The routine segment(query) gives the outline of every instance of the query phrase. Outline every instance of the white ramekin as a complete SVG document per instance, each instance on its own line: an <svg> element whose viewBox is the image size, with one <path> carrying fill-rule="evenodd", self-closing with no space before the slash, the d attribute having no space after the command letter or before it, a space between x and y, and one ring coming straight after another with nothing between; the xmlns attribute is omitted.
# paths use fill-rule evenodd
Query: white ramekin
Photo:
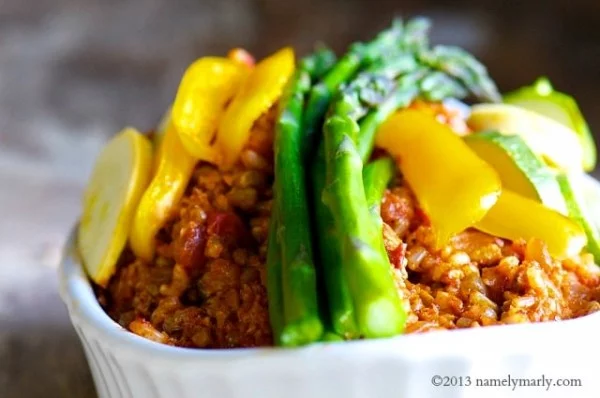
<svg viewBox="0 0 600 398"><path fill-rule="evenodd" d="M68 242L60 269L60 293L84 348L100 398L205 398L259 398L342 398L375 397L380 398L489 397L551 397L600 398L600 342L600 313L573 320L523 325L509 325L401 336L389 339L336 343L324 343L296 349L267 348L226 350L185 349L158 344L128 332L110 319L99 305L75 251L73 233ZM600 215L600 183L586 176L586 192L594 213ZM540 387L526 383L549 380L554 384L565 379L570 383L581 385Z"/></svg>

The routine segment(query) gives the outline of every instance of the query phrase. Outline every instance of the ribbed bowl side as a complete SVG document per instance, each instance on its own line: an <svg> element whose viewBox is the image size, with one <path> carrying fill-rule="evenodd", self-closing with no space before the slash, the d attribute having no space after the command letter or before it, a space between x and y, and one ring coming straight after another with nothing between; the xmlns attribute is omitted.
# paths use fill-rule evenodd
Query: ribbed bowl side
<svg viewBox="0 0 600 398"><path fill-rule="evenodd" d="M436 356L422 346L423 357L402 351L391 345L389 351L377 350L368 355L325 355L317 350L307 354L300 354L293 362L287 358L269 358L263 361L257 356L224 361L201 358L194 362L154 361L147 355L136 356L97 337L89 325L79 324L74 320L75 327L84 347L96 386L100 398L343 398L476 398L484 396L490 398L529 398L533 397L562 398L569 395L580 398L597 397L594 370L583 361L578 361L580 346L576 347L573 355L567 354L537 356L514 354L502 356L441 354ZM483 383L500 383L508 377L531 380L546 378L580 378L584 384L580 387L559 387L495 385L476 385ZM445 378L444 385L433 385L434 376Z"/></svg>
<svg viewBox="0 0 600 398"><path fill-rule="evenodd" d="M600 312L574 320L428 333L424 335L409 335L387 340L373 340L335 344L317 344L295 350L272 349L241 350L192 350L175 348L153 343L132 334L113 322L100 307L76 254L73 230L60 269L60 294L68 309L71 321L81 340L95 383L99 398L397 398L565 398L599 398L600 394L597 360L600 356L600 345L596 342L600 327ZM600 183L590 178L586 188L590 206L600 226ZM566 387L555 385L559 378L582 385ZM555 384L546 386L537 385L541 380ZM516 380L519 386L500 384Z"/></svg>

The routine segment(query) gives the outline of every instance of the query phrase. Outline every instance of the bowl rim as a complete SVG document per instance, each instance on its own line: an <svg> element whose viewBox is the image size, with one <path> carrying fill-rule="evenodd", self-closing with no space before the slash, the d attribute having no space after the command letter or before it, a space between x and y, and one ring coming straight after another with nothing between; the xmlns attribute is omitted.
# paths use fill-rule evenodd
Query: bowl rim
<svg viewBox="0 0 600 398"><path fill-rule="evenodd" d="M424 360L429 357L443 355L462 355L488 357L492 355L519 355L528 354L545 355L546 338L555 338L568 335L576 330L584 341L586 336L595 337L592 330L600 328L600 312L566 320L508 325L494 325L477 328L431 331L424 333L406 334L388 338L337 342L317 342L306 346L289 348L271 347L216 349L189 348L172 346L152 341L137 335L119 325L104 311L97 299L88 277L84 270L76 248L77 223L71 230L64 248L59 268L59 292L62 300L66 306L72 323L78 334L93 334L105 343L117 345L123 355L148 356L170 362L196 362L200 360L228 362L232 360L244 360L256 358L281 360L293 357L308 355L315 361L315 354L323 353L329 357L350 358L360 355L393 352L400 355ZM591 176L584 174L588 194L594 195L600 205L600 182ZM568 355L573 349L572 345L563 344L553 348L551 356ZM486 344L492 339L511 344ZM585 326L593 321L594 327ZM431 349L424 352L424 345Z"/></svg>

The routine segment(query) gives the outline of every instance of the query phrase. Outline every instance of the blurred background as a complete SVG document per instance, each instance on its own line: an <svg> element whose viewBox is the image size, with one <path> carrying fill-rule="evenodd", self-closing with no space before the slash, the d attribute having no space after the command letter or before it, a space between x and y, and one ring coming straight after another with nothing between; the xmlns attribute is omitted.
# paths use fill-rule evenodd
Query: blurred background
<svg viewBox="0 0 600 398"><path fill-rule="evenodd" d="M432 42L461 45L483 61L503 92L532 82L538 75L547 75L558 89L575 95L598 140L600 133L600 4L597 0L494 1L472 0L379 0L0 0L0 397L95 397L93 385L78 341L69 324L65 310L57 294L56 267L65 238L78 213L80 194L95 158L105 141L128 124L145 131L153 126L170 103L184 68L198 56L224 54L232 47L245 47L259 58L285 45L294 45L300 56L322 40L341 53L351 41L368 39L398 16L428 15L433 21Z"/></svg>

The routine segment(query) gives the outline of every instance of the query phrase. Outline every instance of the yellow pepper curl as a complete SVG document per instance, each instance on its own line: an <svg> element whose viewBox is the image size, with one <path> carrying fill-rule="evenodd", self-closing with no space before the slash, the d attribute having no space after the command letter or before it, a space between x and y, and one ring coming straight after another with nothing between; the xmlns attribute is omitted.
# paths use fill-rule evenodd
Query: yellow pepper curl
<svg viewBox="0 0 600 398"><path fill-rule="evenodd" d="M532 239L541 239L547 246L549 253L559 259L578 255L587 243L586 235L582 228L572 220L534 200L520 195L514 192L504 189L497 202L482 219L474 227L492 235L511 240L523 239L528 241Z"/></svg>
<svg viewBox="0 0 600 398"><path fill-rule="evenodd" d="M286 83L293 73L295 66L295 57L294 52L290 47L286 47L260 61L251 72L225 112L218 129L216 143L222 157L220 166L226 169L231 167L237 160L249 137L253 123L277 101L281 94Z"/></svg>
<svg viewBox="0 0 600 398"><path fill-rule="evenodd" d="M183 195L198 161L206 161L220 166L233 164L248 139L253 122L276 102L294 68L294 52L289 48L285 48L253 67L253 61L247 52L231 51L229 58L213 57L204 57L193 63L184 74L169 116L165 119L157 156L154 161L155 173L137 208L130 235L130 246L136 256L150 262L155 252L155 236L172 214Z"/></svg>
<svg viewBox="0 0 600 398"><path fill-rule="evenodd" d="M429 219L436 238L436 247L441 248L454 234L458 233L480 221L497 201L502 189L501 183L498 173L487 163L476 155L467 145L450 127L439 122L430 114L418 110L406 109L391 116L380 128L376 137L376 145L388 151L397 161L404 177L412 188L421 207Z"/></svg>
<svg viewBox="0 0 600 398"><path fill-rule="evenodd" d="M173 123L169 123L160 144L157 155L155 175L141 198L133 220L130 236L130 246L132 250L138 257L148 261L152 261L155 250L155 235L169 218L183 195L193 172L196 161L194 157L185 151Z"/></svg>
<svg viewBox="0 0 600 398"><path fill-rule="evenodd" d="M232 59L217 57L204 57L194 62L186 71L183 77L173 104L171 117L173 124L186 151L199 160L215 163L217 159L217 153L211 145L214 138L219 120L227 104L238 90L250 70L249 66Z"/></svg>

